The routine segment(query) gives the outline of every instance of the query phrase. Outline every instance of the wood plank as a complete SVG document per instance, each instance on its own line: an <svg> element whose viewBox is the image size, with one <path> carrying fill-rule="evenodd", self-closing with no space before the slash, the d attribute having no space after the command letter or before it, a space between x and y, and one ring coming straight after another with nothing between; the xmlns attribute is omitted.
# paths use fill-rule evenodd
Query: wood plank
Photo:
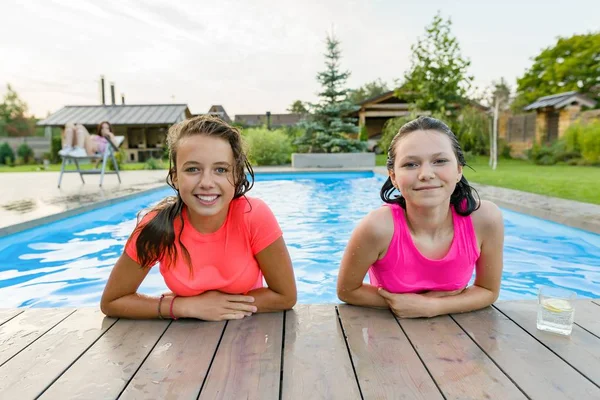
<svg viewBox="0 0 600 400"><path fill-rule="evenodd" d="M216 354L205 384L200 394L200 399L279 399L279 393L284 315L283 312L256 314L248 318L228 322L222 339Z"/></svg>
<svg viewBox="0 0 600 400"><path fill-rule="evenodd" d="M42 394L40 398L62 399L67 398L89 398L114 399L119 395L169 324L169 321L153 320L132 320L120 319L55 382Z"/></svg>
<svg viewBox="0 0 600 400"><path fill-rule="evenodd" d="M600 389L523 330L511 320L494 308L489 307L480 311L452 316L466 332L531 399L567 399L600 398Z"/></svg>
<svg viewBox="0 0 600 400"><path fill-rule="evenodd" d="M376 309L346 305L339 305L338 309L342 324L348 343L363 396L367 399L443 399L442 395L395 319L389 310Z"/></svg>
<svg viewBox="0 0 600 400"><path fill-rule="evenodd" d="M0 326L0 366L33 342L65 318L76 310L63 308L64 309L55 308L51 309L37 308L29 308L4 324Z"/></svg>
<svg viewBox="0 0 600 400"><path fill-rule="evenodd" d="M0 368L0 391L4 398L35 398L70 366L100 336L115 323L116 319L105 317L98 309L88 308L81 308L56 325L44 335L14 357Z"/></svg>
<svg viewBox="0 0 600 400"><path fill-rule="evenodd" d="M119 399L172 399L197 398L224 329L226 322L208 322L193 320L180 320L172 323L129 384Z"/></svg>
<svg viewBox="0 0 600 400"><path fill-rule="evenodd" d="M21 313L26 309L22 308L13 308L11 309L0 309L0 325L4 324L6 322L17 315Z"/></svg>
<svg viewBox="0 0 600 400"><path fill-rule="evenodd" d="M575 323L584 328L590 332L600 338L600 306L596 304L589 300L582 300L584 299L575 301L575 315L574 317Z"/></svg>
<svg viewBox="0 0 600 400"><path fill-rule="evenodd" d="M575 324L572 332L570 336L564 336L550 333L538 330L536 325L537 315L537 302L529 301L511 301L509 302L499 302L494 305L521 327L568 363L597 384L600 384L600 339L591 334ZM600 392L598 392L598 398L600 398Z"/></svg>
<svg viewBox="0 0 600 400"><path fill-rule="evenodd" d="M446 399L525 399L526 397L448 315L429 319L403 319L399 321L423 361L440 388Z"/></svg>
<svg viewBox="0 0 600 400"><path fill-rule="evenodd" d="M350 358L334 305L297 305L292 311L286 311L282 391L281 399L360 399L361 395L353 370Z"/></svg>

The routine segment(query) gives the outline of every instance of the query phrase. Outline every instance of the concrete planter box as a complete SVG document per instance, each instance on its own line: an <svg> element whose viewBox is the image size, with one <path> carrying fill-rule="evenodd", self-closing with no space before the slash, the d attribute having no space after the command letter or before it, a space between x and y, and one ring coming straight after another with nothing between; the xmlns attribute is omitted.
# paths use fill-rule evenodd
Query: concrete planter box
<svg viewBox="0 0 600 400"><path fill-rule="evenodd" d="M370 167L375 167L375 153L364 152L366 153L292 153L292 168L347 168Z"/></svg>

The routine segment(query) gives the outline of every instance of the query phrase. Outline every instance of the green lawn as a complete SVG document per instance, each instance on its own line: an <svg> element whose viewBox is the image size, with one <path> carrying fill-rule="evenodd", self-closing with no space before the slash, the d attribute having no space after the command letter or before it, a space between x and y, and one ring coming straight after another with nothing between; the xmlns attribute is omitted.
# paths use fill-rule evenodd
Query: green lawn
<svg viewBox="0 0 600 400"><path fill-rule="evenodd" d="M0 173L5 172L24 172L47 171L54 171L58 172L61 168L61 164L51 164L46 171L42 165L25 165L10 167L11 166L0 165ZM145 163L128 163L121 166L121 170L143 170L145 166ZM81 169L89 170L95 168L95 164L88 163L86 164L80 164ZM74 165L70 164L67 169L75 169Z"/></svg>
<svg viewBox="0 0 600 400"><path fill-rule="evenodd" d="M464 174L468 180L477 183L513 189L567 199L591 203L600 205L600 168L594 167L560 165L546 166L540 166L524 160L498 160L497 170L492 170L488 165L488 157L478 157L467 162L475 171L465 167ZM385 165L385 155L378 155L377 160L377 165Z"/></svg>

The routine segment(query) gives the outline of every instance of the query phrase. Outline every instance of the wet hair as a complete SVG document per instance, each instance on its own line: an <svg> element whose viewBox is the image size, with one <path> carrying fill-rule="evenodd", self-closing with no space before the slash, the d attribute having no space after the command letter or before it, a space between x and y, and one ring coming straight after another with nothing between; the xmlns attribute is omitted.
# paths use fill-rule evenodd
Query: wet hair
<svg viewBox="0 0 600 400"><path fill-rule="evenodd" d="M463 166L467 166L462 149L455 135L447 125L441 121L432 117L422 116L403 125L392 140L389 148L386 166L389 171L393 171L396 157L396 145L402 138L414 132L419 131L433 130L448 137L459 165ZM467 216L479 208L479 197L475 189L470 186L467 180L463 175L458 183L450 198L450 202L454 207L456 211L459 215ZM397 204L406 210L406 201L402 194L391 196L396 189L393 185L389 176L381 188L380 196L383 201L390 204Z"/></svg>
<svg viewBox="0 0 600 400"><path fill-rule="evenodd" d="M96 133L98 134L96 135L103 137L102 132L102 128L103 124L107 124L110 132L114 133L112 125L107 121L104 121L99 124L98 124Z"/></svg>
<svg viewBox="0 0 600 400"><path fill-rule="evenodd" d="M239 130L216 117L203 115L191 118L174 125L168 130L167 143L169 155L169 170L166 182L177 192L176 196L168 197L155 206L149 213L157 213L149 222L142 225L138 223L135 232L140 231L136 243L136 249L139 263L143 268L152 266L158 260L166 255L167 267L171 267L177 259L177 251L175 243L175 233L174 222L176 218L180 218L179 244L189 268L192 274L192 266L189 253L181 241L181 235L184 224L182 211L185 205L179 192L175 186L173 180L177 173L177 155L179 143L183 138L198 135L204 135L224 139L230 144L234 158L233 173L234 199L243 196L252 188L254 181L254 173L246 154L242 137ZM250 180L246 175L247 170Z"/></svg>

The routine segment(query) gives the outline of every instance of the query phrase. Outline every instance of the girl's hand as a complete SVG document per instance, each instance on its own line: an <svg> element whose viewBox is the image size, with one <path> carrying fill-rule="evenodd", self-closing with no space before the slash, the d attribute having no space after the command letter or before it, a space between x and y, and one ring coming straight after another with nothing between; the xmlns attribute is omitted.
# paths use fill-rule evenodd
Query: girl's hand
<svg viewBox="0 0 600 400"><path fill-rule="evenodd" d="M379 288L378 292L385 300L393 313L400 318L411 318L430 317L435 315L433 307L432 297L428 297L423 295L411 293L394 294L389 292L382 288Z"/></svg>
<svg viewBox="0 0 600 400"><path fill-rule="evenodd" d="M181 316L209 321L216 321L240 319L251 315L257 311L257 307L252 305L254 298L250 296L225 294L218 291L209 291L197 296L187 297L177 297L175 303Z"/></svg>

